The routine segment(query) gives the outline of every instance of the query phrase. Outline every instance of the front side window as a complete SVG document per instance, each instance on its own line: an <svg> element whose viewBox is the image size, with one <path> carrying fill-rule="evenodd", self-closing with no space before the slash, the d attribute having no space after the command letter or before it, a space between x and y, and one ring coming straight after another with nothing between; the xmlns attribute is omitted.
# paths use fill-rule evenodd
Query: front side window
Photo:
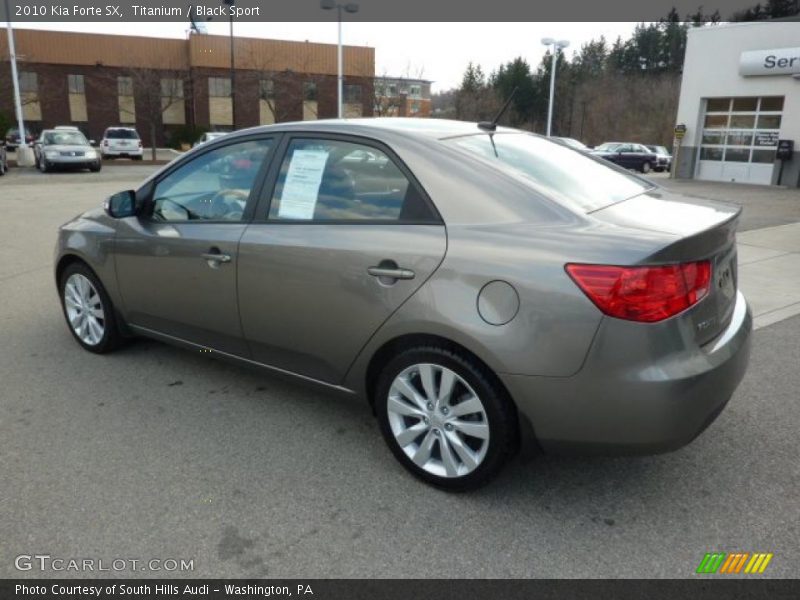
<svg viewBox="0 0 800 600"><path fill-rule="evenodd" d="M154 189L152 207L152 219L156 221L176 222L195 221L239 221L243 219L245 207L259 172L271 146L271 140L257 140L228 145L203 154L178 168L159 182Z"/></svg>
<svg viewBox="0 0 800 600"><path fill-rule="evenodd" d="M538 136L527 134L498 134L492 136L481 134L452 138L444 141L469 154L479 156L499 168L522 176L545 195L568 206L576 205L587 212L593 211L638 195L652 188L651 184L635 176L618 170L581 152Z"/></svg>
<svg viewBox="0 0 800 600"><path fill-rule="evenodd" d="M328 222L345 221L406 222L437 222L438 218L430 207L418 186L411 181L386 153L376 148L360 144L335 140L298 139L291 142L281 168L268 215L271 220Z"/></svg>

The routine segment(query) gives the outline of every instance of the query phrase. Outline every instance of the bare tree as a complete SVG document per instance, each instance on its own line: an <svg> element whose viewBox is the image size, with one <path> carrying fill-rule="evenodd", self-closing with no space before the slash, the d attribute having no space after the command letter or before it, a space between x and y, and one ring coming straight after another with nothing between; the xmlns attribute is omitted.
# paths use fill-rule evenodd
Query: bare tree
<svg viewBox="0 0 800 600"><path fill-rule="evenodd" d="M302 106L303 114L307 109L316 119L319 115L318 102L319 86L331 76L310 72L312 57L310 53L305 53L296 70L283 67L285 60L270 54L259 52L254 48L250 53L241 57L241 62L248 65L251 72L248 76L258 78L258 100L264 102L271 113L275 122L281 122L291 119L298 106Z"/></svg>
<svg viewBox="0 0 800 600"><path fill-rule="evenodd" d="M119 103L120 114L127 114L137 122L145 125L151 148L151 159L155 162L158 137L157 133L164 126L164 115L185 102L186 72L181 70L167 70L143 68L132 68L118 74L107 76L101 80L101 84L113 98L119 93L119 77L130 78L133 107L123 103Z"/></svg>
<svg viewBox="0 0 800 600"><path fill-rule="evenodd" d="M408 90L402 87L403 81L424 81L424 67L413 68L410 61L400 76L389 77L385 69L381 76L373 78L373 113L375 117L396 116L400 115L401 111L405 106Z"/></svg>
<svg viewBox="0 0 800 600"><path fill-rule="evenodd" d="M373 88L373 112L374 116L378 117L397 116L403 105L403 98L396 90L392 93L392 86L397 79L390 77L384 71L383 75L374 79Z"/></svg>
<svg viewBox="0 0 800 600"><path fill-rule="evenodd" d="M0 107L8 106L9 110L8 114L4 115L12 127L16 127L17 119L13 90L13 84L11 75L10 62L0 62ZM39 104L41 97L47 94L47 90L42 87L44 84L42 78L36 75L36 84L30 89L25 89L24 73L30 72L22 63L20 66L20 82L23 87L20 94L21 104L24 112L26 106L31 105ZM4 127L0 134L5 135ZM8 57L1 57L5 59Z"/></svg>

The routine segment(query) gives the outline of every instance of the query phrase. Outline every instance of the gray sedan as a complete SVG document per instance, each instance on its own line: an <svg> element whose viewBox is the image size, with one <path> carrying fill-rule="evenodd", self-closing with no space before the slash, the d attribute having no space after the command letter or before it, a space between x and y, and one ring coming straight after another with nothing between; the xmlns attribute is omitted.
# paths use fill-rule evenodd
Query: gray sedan
<svg viewBox="0 0 800 600"><path fill-rule="evenodd" d="M56 248L55 277L69 330L83 349L104 354L132 336L145 336L296 377L341 393L361 395L370 405L391 451L412 474L442 488L462 490L481 486L499 471L527 435L546 451L644 453L675 449L694 439L724 407L745 373L750 348L751 312L737 286L736 231L738 208L676 195L607 162L527 132L437 120L367 119L274 125L237 132L195 148L145 181L136 191L123 191L61 227Z"/></svg>
<svg viewBox="0 0 800 600"><path fill-rule="evenodd" d="M80 131L72 128L58 128L43 131L34 146L36 164L40 171L47 172L58 168L65 169L88 169L94 172L100 171L102 166L100 154Z"/></svg>

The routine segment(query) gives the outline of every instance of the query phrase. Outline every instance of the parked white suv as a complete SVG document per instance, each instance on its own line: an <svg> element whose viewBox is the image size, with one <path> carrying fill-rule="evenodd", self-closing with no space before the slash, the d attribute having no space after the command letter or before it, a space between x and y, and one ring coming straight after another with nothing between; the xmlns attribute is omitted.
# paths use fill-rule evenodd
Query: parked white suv
<svg viewBox="0 0 800 600"><path fill-rule="evenodd" d="M137 132L134 128L126 127L110 127L105 130L104 135L101 141L100 148L103 158L108 159L120 157L127 157L136 160L142 160L143 154L143 147L142 142Z"/></svg>

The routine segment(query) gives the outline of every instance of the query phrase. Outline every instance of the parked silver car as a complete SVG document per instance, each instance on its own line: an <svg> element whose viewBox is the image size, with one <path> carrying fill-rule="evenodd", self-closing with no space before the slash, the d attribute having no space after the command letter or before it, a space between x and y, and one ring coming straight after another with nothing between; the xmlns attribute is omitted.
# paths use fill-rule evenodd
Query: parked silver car
<svg viewBox="0 0 800 600"><path fill-rule="evenodd" d="M47 172L56 168L73 169L88 169L94 172L100 171L102 166L99 153L94 149L95 141L90 141L76 128L66 127L44 130L34 145L34 151L36 164L40 171Z"/></svg>
<svg viewBox="0 0 800 600"><path fill-rule="evenodd" d="M609 163L538 136L504 128L486 130L469 123L410 119L375 119L284 124L241 131L195 148L145 181L136 191L124 191L61 227L56 248L55 277L68 326L80 346L95 353L109 352L128 336L143 335L287 374L369 400L390 450L409 471L428 482L449 489L472 489L491 479L517 448L522 435L533 435L544 450L618 453L666 451L690 442L720 413L746 371L751 337L751 312L737 285L735 233L739 208L676 195Z"/></svg>

